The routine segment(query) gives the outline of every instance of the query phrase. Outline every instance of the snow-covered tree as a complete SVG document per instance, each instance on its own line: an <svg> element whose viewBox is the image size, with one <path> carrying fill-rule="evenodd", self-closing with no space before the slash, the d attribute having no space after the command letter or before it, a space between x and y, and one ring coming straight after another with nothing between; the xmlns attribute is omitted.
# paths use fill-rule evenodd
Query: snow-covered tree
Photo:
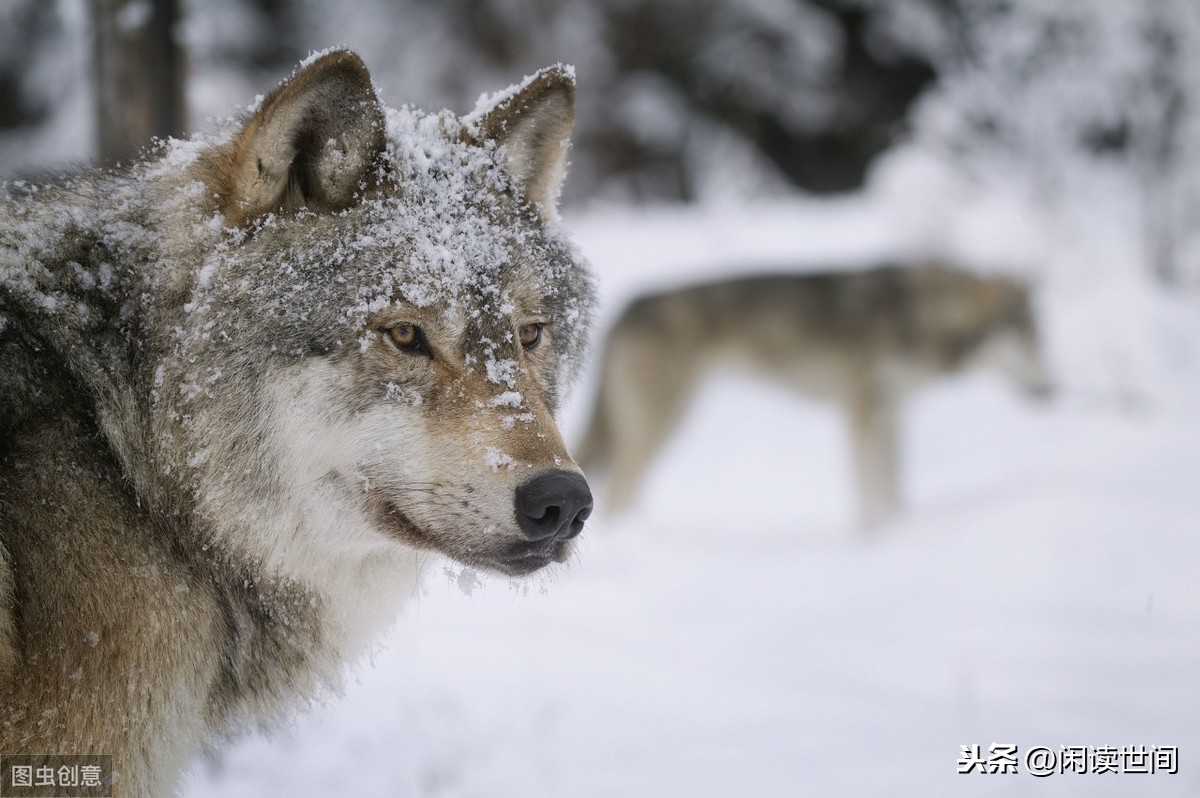
<svg viewBox="0 0 1200 798"><path fill-rule="evenodd" d="M189 50L189 104L195 122L237 110L229 103L263 90L312 50L345 43L361 52L376 75L387 75L388 102L470 109L479 91L507 83L546 64L560 61L576 64L581 82L571 196L690 200L713 192L750 194L770 190L846 191L860 186L871 159L891 145L912 101L935 79L927 48L945 21L948 0L536 0L349 0L336 4L306 0L183 0L184 18L171 32ZM44 18L59 26L82 5L68 0L9 0L2 11L48 59L50 40L22 18ZM0 56L0 93L6 77L24 87L24 96L52 103L62 88L23 72L29 60ZM76 68L72 91L91 85L91 57L85 40L55 51L86 52L85 58L55 64L56 76ZM135 21L140 9L154 8L150 0L92 0L116 18ZM32 115L18 114L12 133L39 125ZM100 106L112 111L119 99L113 95ZM90 147L67 155L88 157L96 151Z"/></svg>
<svg viewBox="0 0 1200 798"><path fill-rule="evenodd" d="M918 142L939 149L975 176L1024 179L1035 196L1049 205L1107 202L1124 203L1126 212L1137 216L1144 238L1147 265L1166 281L1200 278L1200 54L1200 5L1191 0L1147 0L1135 3L1097 3L1091 0L958 0L958 46L947 54L939 86L924 99L916 123Z"/></svg>
<svg viewBox="0 0 1200 798"><path fill-rule="evenodd" d="M689 199L714 191L761 191L775 186L825 192L857 189L872 158L891 145L911 103L935 78L923 39L945 19L944 3L933 0L666 0L410 0L404 3L352 0L335 16L318 0L300 0L305 46L334 40L361 43L378 68L398 78L397 100L416 98L424 102L470 104L477 90L558 60L576 64L582 85L571 189L577 196L600 194L666 199Z"/></svg>

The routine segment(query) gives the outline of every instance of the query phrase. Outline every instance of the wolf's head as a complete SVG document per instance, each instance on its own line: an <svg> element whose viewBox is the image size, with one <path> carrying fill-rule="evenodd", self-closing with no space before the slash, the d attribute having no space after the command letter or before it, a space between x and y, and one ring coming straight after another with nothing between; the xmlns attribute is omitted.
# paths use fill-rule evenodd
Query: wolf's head
<svg viewBox="0 0 1200 798"><path fill-rule="evenodd" d="M1042 343L1034 310L1030 286L1023 281L1002 275L981 276L957 270L929 267L917 271L914 279L923 284L925 300L920 306L926 324L932 324L945 348L944 353L953 369L976 369L995 372L1009 379L1031 396L1043 399L1051 393L1051 384L1042 351Z"/></svg>
<svg viewBox="0 0 1200 798"><path fill-rule="evenodd" d="M999 334L983 346L978 359L1012 380L1034 399L1045 400L1053 394L1053 383L1046 364L1043 341L1033 310L1028 286L1015 282L1008 289L1009 305L999 324Z"/></svg>
<svg viewBox="0 0 1200 798"><path fill-rule="evenodd" d="M155 379L176 467L188 474L199 513L217 538L284 568L313 569L328 557L359 557L402 545L439 551L460 561L510 574L524 574L566 557L593 505L587 484L565 448L553 419L563 390L580 365L593 294L585 264L557 229L555 206L573 120L574 81L569 68L551 67L488 99L466 118L381 107L361 59L344 50L314 56L260 104L231 136L200 154L190 167L214 204L223 233L198 264L171 351Z"/></svg>

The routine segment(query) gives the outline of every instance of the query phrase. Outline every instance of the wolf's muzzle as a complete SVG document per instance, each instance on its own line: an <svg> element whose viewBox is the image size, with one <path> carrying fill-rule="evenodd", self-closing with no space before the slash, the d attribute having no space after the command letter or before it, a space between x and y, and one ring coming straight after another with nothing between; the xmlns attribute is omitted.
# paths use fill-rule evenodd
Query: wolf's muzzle
<svg viewBox="0 0 1200 798"><path fill-rule="evenodd" d="M516 515L521 529L527 538L533 541L554 540L567 540L576 536L580 533L593 508L593 500L587 481L578 473L562 470L557 470L540 474L518 487L515 492L515 503Z"/></svg>

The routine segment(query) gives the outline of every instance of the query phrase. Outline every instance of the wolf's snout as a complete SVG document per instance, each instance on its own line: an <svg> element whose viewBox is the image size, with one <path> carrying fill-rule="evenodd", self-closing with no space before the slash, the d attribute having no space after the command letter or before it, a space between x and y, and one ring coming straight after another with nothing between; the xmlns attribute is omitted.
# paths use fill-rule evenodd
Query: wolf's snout
<svg viewBox="0 0 1200 798"><path fill-rule="evenodd" d="M593 508L593 500L587 481L578 473L559 470L542 474L519 486L515 492L516 515L521 528L528 538L535 541L550 539L565 540L578 536Z"/></svg>

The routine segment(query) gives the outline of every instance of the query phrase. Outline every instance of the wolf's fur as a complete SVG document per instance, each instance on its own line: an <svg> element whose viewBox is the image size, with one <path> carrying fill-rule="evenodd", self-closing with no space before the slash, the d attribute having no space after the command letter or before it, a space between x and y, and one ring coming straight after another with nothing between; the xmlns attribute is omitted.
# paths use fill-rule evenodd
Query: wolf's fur
<svg viewBox="0 0 1200 798"><path fill-rule="evenodd" d="M867 271L760 276L699 285L637 299L624 312L609 334L590 427L578 451L579 461L590 474L607 466L612 474L604 506L616 512L630 506L652 457L676 426L702 376L718 366L746 369L842 407L850 421L862 523L869 528L899 509L896 420L900 402L908 392L938 376L978 367L996 367L1035 393L1047 388L1026 286L1009 278L980 276L933 265L910 268L882 267Z"/></svg>
<svg viewBox="0 0 1200 798"><path fill-rule="evenodd" d="M0 754L113 754L118 796L165 796L197 749L237 725L269 720L329 682L413 590L429 550L506 574L523 574L567 557L587 509L548 539L525 536L513 495L542 475L567 478L580 507L589 499L553 422L561 391L580 363L592 298L591 277L556 227L554 206L573 117L574 77L562 66L544 70L464 117L382 108L359 57L337 49L312 58L236 125L214 138L170 143L127 171L95 173L45 186L9 185L0 213ZM421 346L403 347L393 333L418 325ZM543 325L536 347L515 337L522 325Z"/></svg>

